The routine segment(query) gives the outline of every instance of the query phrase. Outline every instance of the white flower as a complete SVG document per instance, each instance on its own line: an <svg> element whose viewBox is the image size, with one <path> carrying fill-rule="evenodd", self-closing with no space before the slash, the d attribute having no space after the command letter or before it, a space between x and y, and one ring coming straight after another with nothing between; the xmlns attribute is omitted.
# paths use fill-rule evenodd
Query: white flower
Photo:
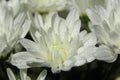
<svg viewBox="0 0 120 80"><path fill-rule="evenodd" d="M71 10L66 19L66 20L58 16L57 14L51 13L47 16L45 20L42 20L42 19L41 15L37 14L35 14L35 18L33 18L34 25L31 28L31 34L35 42L31 41L27 39L23 39L20 41L22 45L26 48L27 52L21 52L17 53L12 56L11 63L19 68L23 68L36 67L42 67L42 66L51 68L53 73L63 70L64 71L70 70L71 68L75 66L79 66L92 61L96 58L94 58L94 53L96 49L95 46L96 42L96 38L93 33L86 34L88 33L86 31L78 32L80 31L81 23L79 19L79 14L77 10L76 9L72 9L74 10Z"/></svg>
<svg viewBox="0 0 120 80"><path fill-rule="evenodd" d="M105 7L101 6L96 6L96 7L92 9L88 9L87 11L88 15L92 22L91 24L91 28L94 33L95 33L98 38L99 42L99 44L102 44L96 53L96 55L99 60L103 60L108 62L112 62L116 60L118 52L119 54L120 52L120 18L119 20L120 16L120 0L106 0L106 4ZM97 55L98 53L98 57Z"/></svg>
<svg viewBox="0 0 120 80"><path fill-rule="evenodd" d="M33 11L42 12L56 11L61 10L65 7L67 0L25 0L25 2L22 0L22 2L26 3L27 4L29 9Z"/></svg>
<svg viewBox="0 0 120 80"><path fill-rule="evenodd" d="M18 14L20 15L16 15L18 16L13 18L13 14L12 10L9 10L7 5L1 4L0 5L0 14L1 12L0 17L0 56L1 56L5 57L12 49L16 43L19 39L20 38L24 38L24 37L28 31L30 26L31 21L26 19L25 20L26 16L24 12L20 13Z"/></svg>
<svg viewBox="0 0 120 80"><path fill-rule="evenodd" d="M19 80L31 80L32 79L28 76L27 75L27 69L21 69L20 72L20 79ZM17 78L16 78L14 74L10 68L7 68L7 73L9 80L18 80ZM45 70L43 70L39 75L37 79L35 80L45 80L45 79L47 75L47 71Z"/></svg>

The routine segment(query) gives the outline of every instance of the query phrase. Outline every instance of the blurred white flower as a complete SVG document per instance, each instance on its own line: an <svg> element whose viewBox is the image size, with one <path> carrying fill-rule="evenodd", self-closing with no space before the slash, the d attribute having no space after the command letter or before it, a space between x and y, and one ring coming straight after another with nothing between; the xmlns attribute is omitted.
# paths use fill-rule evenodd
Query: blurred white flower
<svg viewBox="0 0 120 80"><path fill-rule="evenodd" d="M13 15L16 16L20 10L21 5L19 0L8 0L10 1L6 2L6 6L7 5L11 8L13 9Z"/></svg>
<svg viewBox="0 0 120 80"><path fill-rule="evenodd" d="M95 8L89 9L87 11L89 17L92 23L91 24L91 30L95 33L98 38L99 44L102 44L102 47L101 45L97 52L96 55L99 60L104 60L108 62L112 62L116 60L117 56L118 53L119 55L120 51L120 18L119 20L120 16L120 0L105 0L106 4L103 8L103 6L96 6Z"/></svg>
<svg viewBox="0 0 120 80"><path fill-rule="evenodd" d="M120 76L119 76L114 80L120 80Z"/></svg>
<svg viewBox="0 0 120 80"><path fill-rule="evenodd" d="M0 14L1 12L0 17L0 58L1 56L5 57L12 49L16 43L19 39L20 38L24 38L24 37L28 31L29 30L31 21L26 19L26 16L24 12L20 13L15 17L13 18L14 15L13 14L12 10L7 9L10 8L6 5L2 4L0 4Z"/></svg>
<svg viewBox="0 0 120 80"><path fill-rule="evenodd" d="M80 15L86 15L86 9L87 9L96 5L103 5L104 4L104 0L72 0L68 1L70 2L70 7L72 5L76 7L78 10Z"/></svg>
<svg viewBox="0 0 120 80"><path fill-rule="evenodd" d="M71 0L72 4L79 10L80 15L85 14L86 14L85 10L89 7L89 0Z"/></svg>
<svg viewBox="0 0 120 80"><path fill-rule="evenodd" d="M42 19L41 15L37 14L35 14L35 18L33 18L34 25L31 28L31 34L35 42L31 41L27 39L23 39L20 41L22 45L26 48L27 52L21 52L17 53L12 56L11 63L19 68L39 67L43 67L42 66L51 68L53 73L58 72L62 70L65 71L69 70L73 67L76 66L80 66L84 64L92 61L96 58L94 58L94 53L96 49L95 46L96 42L96 38L94 34L92 33L87 34L87 32L85 31L80 32L81 23L79 19L79 14L77 10L76 9L72 9L74 10L71 10L66 19L66 20L58 16L57 14L51 13L47 16L45 20L42 20Z"/></svg>
<svg viewBox="0 0 120 80"><path fill-rule="evenodd" d="M7 68L7 73L9 80L30 80L32 79L28 76L27 75L27 69L21 69L20 72L20 79L17 79L14 74L10 68ZM45 70L43 70L39 75L37 79L35 80L45 80L45 79L47 75L47 71Z"/></svg>
<svg viewBox="0 0 120 80"><path fill-rule="evenodd" d="M1 3L9 7L8 8L8 9L13 11L13 16L15 16L19 13L23 11L26 12L28 11L26 6L25 3L24 4L25 0L24 0L24 3L22 0L11 0L5 1L7 0L2 0Z"/></svg>
<svg viewBox="0 0 120 80"><path fill-rule="evenodd" d="M67 2L67 0L26 0L24 1L22 0L22 2L27 4L29 9L36 12L36 11L39 12L45 12L54 11L58 11L64 9L65 6Z"/></svg>

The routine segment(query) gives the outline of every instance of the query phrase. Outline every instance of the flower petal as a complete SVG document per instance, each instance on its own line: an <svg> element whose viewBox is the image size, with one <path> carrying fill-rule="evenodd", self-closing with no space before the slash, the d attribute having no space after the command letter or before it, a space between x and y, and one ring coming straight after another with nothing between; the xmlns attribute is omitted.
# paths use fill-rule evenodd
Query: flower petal
<svg viewBox="0 0 120 80"><path fill-rule="evenodd" d="M17 53L13 55L12 54L11 62L10 60L11 64L12 64L16 66L21 69L29 68L31 66L26 65L29 63L36 62L37 61L34 56L27 52L21 52Z"/></svg>
<svg viewBox="0 0 120 80"><path fill-rule="evenodd" d="M114 62L116 60L117 56L117 54L113 52L110 48L104 45L101 45L96 51L96 53L94 55L97 60L100 60L108 62Z"/></svg>
<svg viewBox="0 0 120 80"><path fill-rule="evenodd" d="M7 68L7 74L9 78L9 80L16 80L15 76L11 69L9 68Z"/></svg>
<svg viewBox="0 0 120 80"><path fill-rule="evenodd" d="M30 51L30 55L31 54L34 56L39 57L43 55L40 55L41 53L40 49L41 50L39 45L36 43L27 39L21 39L20 42L26 49L29 53Z"/></svg>
<svg viewBox="0 0 120 80"><path fill-rule="evenodd" d="M26 80L27 78L27 69L20 69L20 74L21 80Z"/></svg>
<svg viewBox="0 0 120 80"><path fill-rule="evenodd" d="M37 79L38 80L45 80L45 79L47 75L47 70L43 70L39 75Z"/></svg>
<svg viewBox="0 0 120 80"><path fill-rule="evenodd" d="M24 38L26 34L27 34L29 30L31 25L31 21L30 20L26 20L22 27L22 32L21 30L22 34L21 32L21 38Z"/></svg>

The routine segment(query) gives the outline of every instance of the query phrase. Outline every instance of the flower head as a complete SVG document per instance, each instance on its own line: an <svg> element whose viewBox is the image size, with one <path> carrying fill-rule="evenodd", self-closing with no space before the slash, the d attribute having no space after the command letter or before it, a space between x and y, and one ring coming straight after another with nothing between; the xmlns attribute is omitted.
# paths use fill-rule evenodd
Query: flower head
<svg viewBox="0 0 120 80"><path fill-rule="evenodd" d="M1 12L0 17L0 56L4 56L5 57L10 51L19 39L24 37L28 31L30 26L30 20L26 20L25 13L23 12L19 13L15 18L12 11L13 10L10 10L8 6L4 4L1 3L0 6L0 14Z"/></svg>
<svg viewBox="0 0 120 80"><path fill-rule="evenodd" d="M90 62L94 60L94 56L93 54L95 50L96 38L93 33L86 34L88 33L86 31L78 32L80 31L81 23L79 19L79 14L77 10L76 9L72 9L74 10L71 10L66 19L64 19L60 17L55 13L51 13L47 16L45 20L42 19L41 15L37 14L35 14L35 18L33 18L33 24L30 31L33 38L35 42L31 41L27 39L23 39L20 41L22 45L26 48L27 52L22 52L14 54L12 57L11 63L19 68L23 68L36 67L42 67L42 66L51 68L53 73L63 70L64 71L70 70L71 68L75 66L79 66L84 64L88 62ZM92 51L89 51L90 50Z"/></svg>
<svg viewBox="0 0 120 80"><path fill-rule="evenodd" d="M115 0L117 1L111 0L105 0L106 3L105 6L96 6L95 8L89 9L87 11L88 15L91 20L92 24L91 22L91 29L96 35L99 41L99 44L103 45L101 46L100 47L96 53L97 53L96 56L98 53L98 59L107 61L108 62L112 62L116 60L118 52L119 54L120 52L120 33L119 35L120 31L120 19L119 21L120 15L120 0Z"/></svg>

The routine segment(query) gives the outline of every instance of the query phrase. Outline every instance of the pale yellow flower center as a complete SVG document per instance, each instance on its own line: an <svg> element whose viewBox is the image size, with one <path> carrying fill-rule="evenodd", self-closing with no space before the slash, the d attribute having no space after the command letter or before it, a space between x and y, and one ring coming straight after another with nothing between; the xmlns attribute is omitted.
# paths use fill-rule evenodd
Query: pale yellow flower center
<svg viewBox="0 0 120 80"><path fill-rule="evenodd" d="M120 38L116 39L114 44L116 44L114 45L120 49Z"/></svg>
<svg viewBox="0 0 120 80"><path fill-rule="evenodd" d="M63 64L66 59L69 52L68 51L68 47L69 49L68 45L62 43L57 41L58 42L54 42L51 48L50 54L51 52L51 58L50 56L51 61L55 63L56 65L57 63L57 62L53 60L53 56L57 53L57 55L59 55L60 62ZM59 64L59 63L58 62L58 64Z"/></svg>

